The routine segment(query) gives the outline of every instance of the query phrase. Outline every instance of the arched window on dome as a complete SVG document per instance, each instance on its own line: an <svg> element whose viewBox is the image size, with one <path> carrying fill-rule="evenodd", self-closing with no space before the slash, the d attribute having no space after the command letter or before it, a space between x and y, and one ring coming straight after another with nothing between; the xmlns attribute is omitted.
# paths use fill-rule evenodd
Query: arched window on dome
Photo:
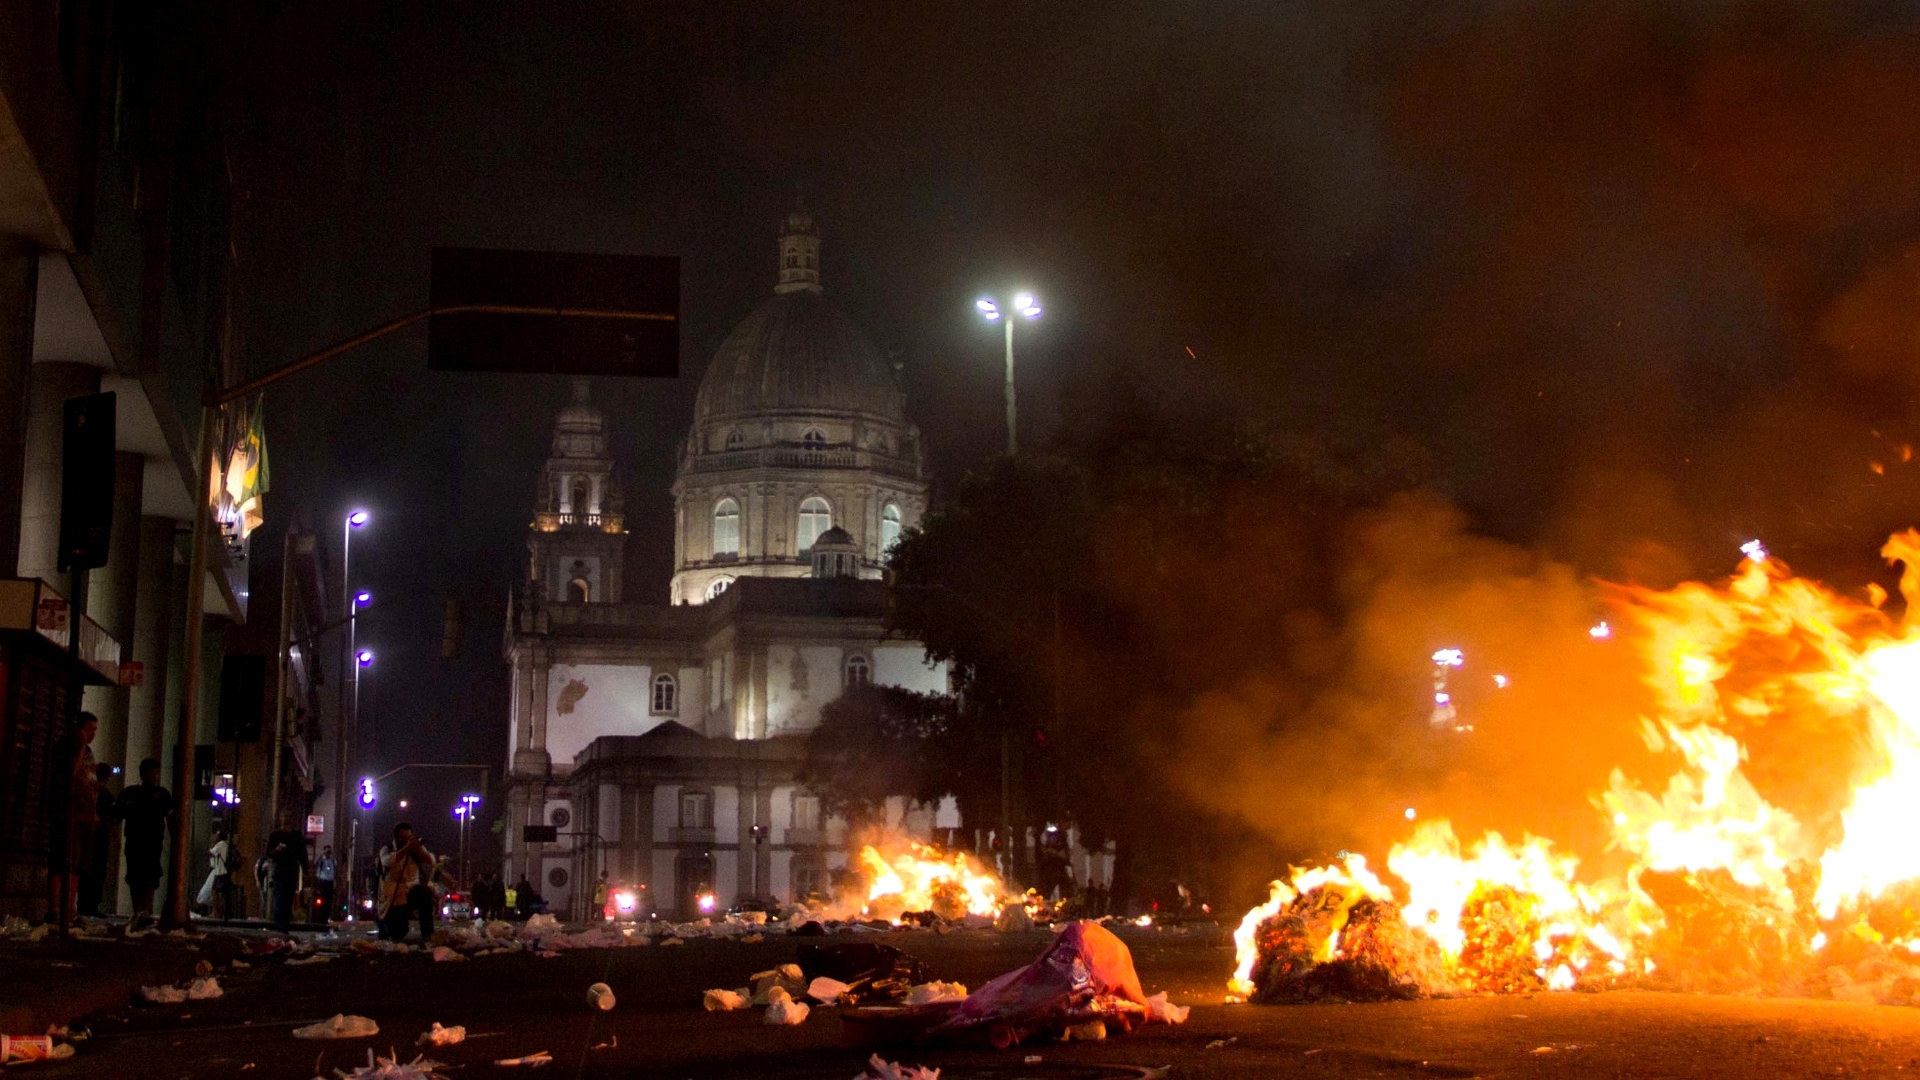
<svg viewBox="0 0 1920 1080"><path fill-rule="evenodd" d="M801 441L804 448L817 450L826 447L827 440L824 432L817 428L809 428L803 435Z"/></svg>
<svg viewBox="0 0 1920 1080"><path fill-rule="evenodd" d="M670 674L663 673L655 676L652 682L652 691L651 712L655 714L677 714L677 680Z"/></svg>
<svg viewBox="0 0 1920 1080"><path fill-rule="evenodd" d="M901 514L898 505L889 502L882 510L880 533L880 546L883 557L899 541L902 528Z"/></svg>
<svg viewBox="0 0 1920 1080"><path fill-rule="evenodd" d="M811 496L802 502L799 509L798 546L802 554L809 551L819 536L832 527L832 515L830 507L826 500L818 496Z"/></svg>
<svg viewBox="0 0 1920 1080"><path fill-rule="evenodd" d="M871 670L869 662L863 654L854 653L847 656L844 665L844 689L853 689L870 685L871 681Z"/></svg>
<svg viewBox="0 0 1920 1080"><path fill-rule="evenodd" d="M725 448L730 451L741 449L744 445L744 436L740 429L734 428L728 431L725 438Z"/></svg>
<svg viewBox="0 0 1920 1080"><path fill-rule="evenodd" d="M706 594L706 600L712 601L718 598L729 588L733 581L732 577L723 577L714 580L708 587Z"/></svg>
<svg viewBox="0 0 1920 1080"><path fill-rule="evenodd" d="M713 557L718 558L734 558L738 556L740 544L740 516L739 505L731 496L716 502L713 514Z"/></svg>
<svg viewBox="0 0 1920 1080"><path fill-rule="evenodd" d="M789 252L786 257L786 268L799 268L799 258L797 254Z"/></svg>

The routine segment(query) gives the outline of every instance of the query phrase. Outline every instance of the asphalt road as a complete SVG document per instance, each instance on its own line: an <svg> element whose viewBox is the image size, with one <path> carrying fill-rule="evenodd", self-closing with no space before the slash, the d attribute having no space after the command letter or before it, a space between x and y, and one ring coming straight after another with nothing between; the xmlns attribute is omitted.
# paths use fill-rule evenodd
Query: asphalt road
<svg viewBox="0 0 1920 1080"><path fill-rule="evenodd" d="M467 1026L470 1040L435 1053L453 1078L521 1075L492 1061L547 1050L555 1060L540 1077L852 1078L867 1052L841 1049L834 1009L818 1009L799 1027L768 1027L759 1011L705 1013L699 1003L705 988L740 986L752 973L792 959L795 940L776 936L760 944L695 940L683 946L568 952L550 960L522 954L437 963L423 955L346 958L302 968L270 958L222 978L226 997L179 1006L114 1009L87 1019L94 1037L71 1062L32 1066L34 1077L303 1079L364 1062L368 1047L412 1057L411 1042L434 1021ZM1154 1026L1102 1042L1028 1046L1009 1051L942 1049L896 1052L895 1059L941 1067L943 1080L1140 1076L1105 1064L1170 1067L1169 1077L1750 1077L1920 1074L1920 1010L1813 1001L1655 994L1541 995L1353 1006L1258 1007L1218 1005L1231 954L1221 944L1127 929L1146 990L1170 990L1174 1001L1196 1005L1187 1025ZM889 934L887 939L928 961L937 976L976 985L1037 955L1047 935ZM366 1014L381 1025L378 1037L315 1043L291 1038L291 1027L339 1012ZM620 1002L611 1014L589 1011L584 992L596 980L610 983Z"/></svg>

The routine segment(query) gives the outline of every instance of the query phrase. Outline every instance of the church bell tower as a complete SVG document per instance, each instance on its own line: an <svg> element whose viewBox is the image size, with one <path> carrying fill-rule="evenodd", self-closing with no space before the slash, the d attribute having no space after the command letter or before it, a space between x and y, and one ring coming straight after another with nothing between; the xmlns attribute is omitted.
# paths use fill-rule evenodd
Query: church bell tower
<svg viewBox="0 0 1920 1080"><path fill-rule="evenodd" d="M551 452L542 472L529 539L529 599L550 603L616 603L621 600L625 539L622 497L612 469L604 415L591 401L590 384L584 379L574 381L572 401L558 413Z"/></svg>

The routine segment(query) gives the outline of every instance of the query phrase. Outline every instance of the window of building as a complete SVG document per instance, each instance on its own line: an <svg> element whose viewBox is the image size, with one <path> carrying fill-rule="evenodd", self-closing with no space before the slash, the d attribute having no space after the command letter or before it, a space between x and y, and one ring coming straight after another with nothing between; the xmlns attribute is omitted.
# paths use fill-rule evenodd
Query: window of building
<svg viewBox="0 0 1920 1080"><path fill-rule="evenodd" d="M883 554L889 551L900 538L902 525L900 509L897 505L890 503L883 508L881 519L880 546Z"/></svg>
<svg viewBox="0 0 1920 1080"><path fill-rule="evenodd" d="M736 450L742 448L744 444L744 435L737 427L728 431L725 440L725 446L727 450Z"/></svg>
<svg viewBox="0 0 1920 1080"><path fill-rule="evenodd" d="M714 580L708 587L706 594L706 600L711 601L717 598L729 588L733 580L729 577L723 577Z"/></svg>
<svg viewBox="0 0 1920 1080"><path fill-rule="evenodd" d="M804 831L817 831L820 827L820 800L815 796L795 795L793 799L793 829Z"/></svg>
<svg viewBox="0 0 1920 1080"><path fill-rule="evenodd" d="M708 829L713 827L712 808L712 797L709 792L699 791L691 791L680 794L680 827L691 829Z"/></svg>
<svg viewBox="0 0 1920 1080"><path fill-rule="evenodd" d="M740 512L738 503L730 497L721 499L715 506L713 514L713 554L717 558L738 556L740 544L739 526Z"/></svg>
<svg viewBox="0 0 1920 1080"><path fill-rule="evenodd" d="M673 675L663 673L654 677L652 685L652 712L658 714L672 714L677 712L677 682Z"/></svg>
<svg viewBox="0 0 1920 1080"><path fill-rule="evenodd" d="M798 544L800 551L804 553L811 548L820 535L832 527L832 516L830 507L826 500L818 496L811 496L801 503L799 513Z"/></svg>
<svg viewBox="0 0 1920 1080"><path fill-rule="evenodd" d="M786 266L789 268L798 268L799 264L798 256L790 252L786 257Z"/></svg>
<svg viewBox="0 0 1920 1080"><path fill-rule="evenodd" d="M821 449L825 447L827 441L824 432L817 428L810 428L802 435L802 446L809 449Z"/></svg>
<svg viewBox="0 0 1920 1080"><path fill-rule="evenodd" d="M844 686L849 689L871 685L871 672L869 661L863 655L857 653L847 656L844 667Z"/></svg>

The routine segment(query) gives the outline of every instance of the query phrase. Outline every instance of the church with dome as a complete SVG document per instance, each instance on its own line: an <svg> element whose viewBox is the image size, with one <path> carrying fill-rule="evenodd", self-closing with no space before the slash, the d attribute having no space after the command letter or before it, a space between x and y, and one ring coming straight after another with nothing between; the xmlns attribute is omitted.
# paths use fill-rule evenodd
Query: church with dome
<svg viewBox="0 0 1920 1080"><path fill-rule="evenodd" d="M622 579L628 521L608 442L608 421L583 380L558 416L528 526L528 571L512 600L504 648L512 669L506 873L533 883L555 911L582 916L598 875L640 890L645 908L664 917L694 917L707 905L787 902L827 888L829 873L845 865L846 831L796 779L808 732L846 687L877 683L936 693L948 689L947 671L918 644L885 632L882 569L888 547L926 511L927 489L918 430L908 419L896 371L822 292L819 238L810 215L798 210L785 221L773 294L727 335L704 375L673 483L674 572L664 594ZM898 802L889 809L890 825L911 836L959 825L951 807L917 807Z"/></svg>

